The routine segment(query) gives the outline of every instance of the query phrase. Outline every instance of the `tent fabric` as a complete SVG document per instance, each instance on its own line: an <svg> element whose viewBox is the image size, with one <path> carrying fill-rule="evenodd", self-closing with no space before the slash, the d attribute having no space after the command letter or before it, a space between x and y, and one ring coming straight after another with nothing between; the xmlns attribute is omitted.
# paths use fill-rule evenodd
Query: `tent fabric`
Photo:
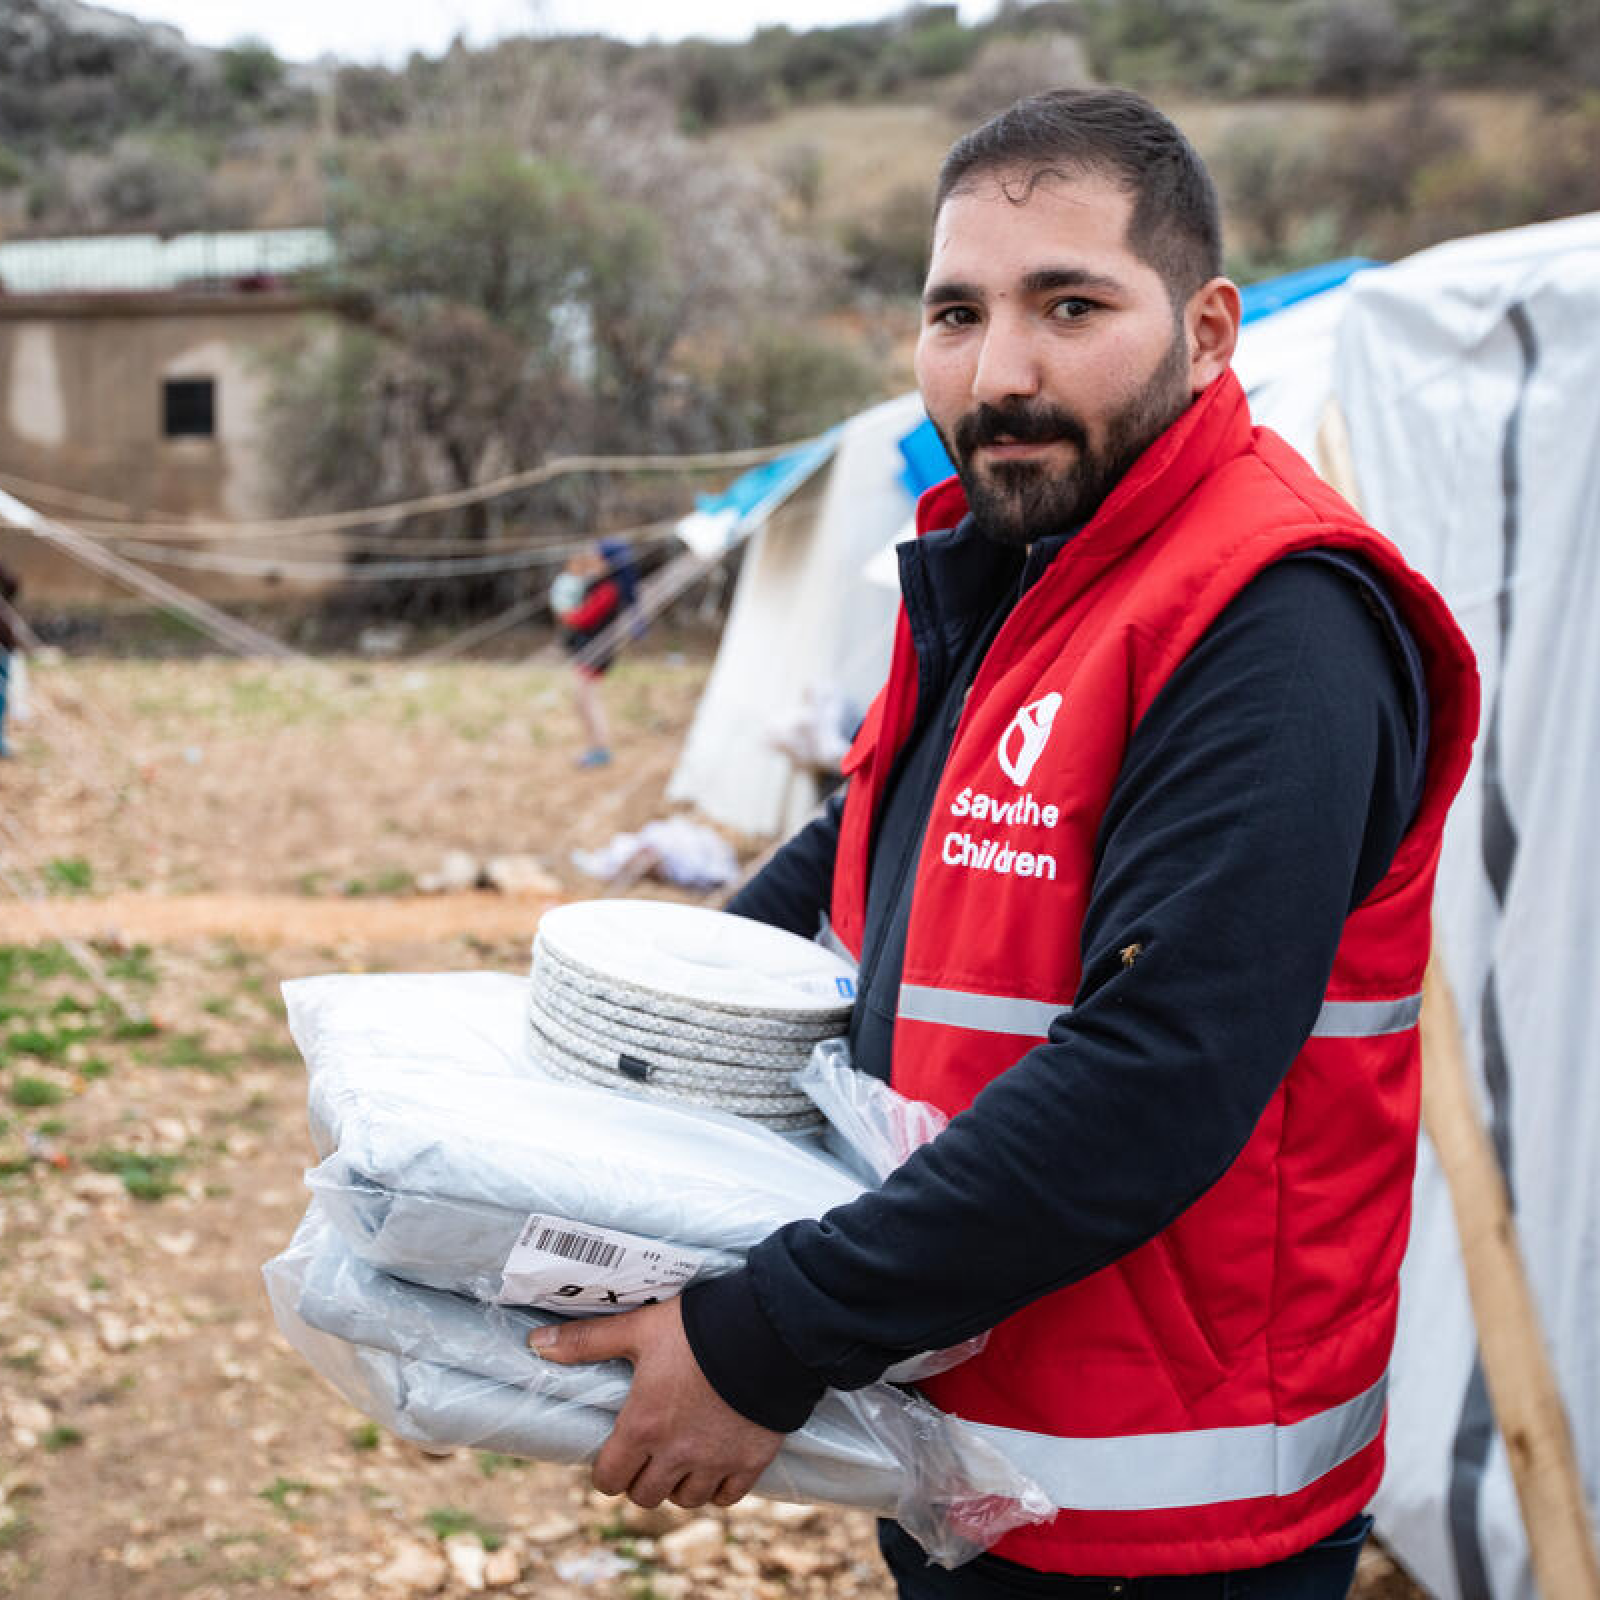
<svg viewBox="0 0 1600 1600"><path fill-rule="evenodd" d="M1436 904L1437 943L1457 1001L1488 1127L1512 1192L1521 1247L1568 1412L1590 1507L1600 1496L1600 1106L1600 1014L1593 983L1596 887L1585 871L1592 820L1600 811L1600 660L1591 619L1600 605L1599 389L1594 380L1600 319L1600 214L1449 243L1352 282L1331 367L1365 511L1442 590L1474 646L1483 676L1485 720L1472 770L1447 830ZM1448 1196L1436 1161L1423 1149L1394 1373L1389 1470L1377 1508L1381 1527L1408 1566L1439 1596L1509 1600L1535 1594L1508 1464L1488 1409Z"/></svg>
<svg viewBox="0 0 1600 1600"><path fill-rule="evenodd" d="M913 513L913 498L900 481L899 441L923 418L920 398L908 394L875 407L845 424L818 494L796 499L770 520L748 545L716 661L668 789L668 799L693 802L714 821L744 833L771 837L797 827L816 805L819 783L768 742L768 731L811 690L836 692L862 713L886 672L896 597L862 580L861 567Z"/></svg>

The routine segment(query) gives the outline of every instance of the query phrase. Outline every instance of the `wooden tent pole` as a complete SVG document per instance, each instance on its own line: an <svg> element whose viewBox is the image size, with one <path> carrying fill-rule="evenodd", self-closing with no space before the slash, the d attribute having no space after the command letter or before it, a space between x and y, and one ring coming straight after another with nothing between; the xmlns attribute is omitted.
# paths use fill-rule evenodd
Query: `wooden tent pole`
<svg viewBox="0 0 1600 1600"><path fill-rule="evenodd" d="M1544 1600L1600 1600L1600 1568L1567 1414L1554 1376L1518 1243L1506 1185L1474 1102L1459 1021L1447 979L1436 957L1425 982L1421 1027L1423 1062L1422 1107L1424 1126L1440 1162L1451 1194L1488 1392L1507 1454L1529 1543L1535 1582Z"/></svg>

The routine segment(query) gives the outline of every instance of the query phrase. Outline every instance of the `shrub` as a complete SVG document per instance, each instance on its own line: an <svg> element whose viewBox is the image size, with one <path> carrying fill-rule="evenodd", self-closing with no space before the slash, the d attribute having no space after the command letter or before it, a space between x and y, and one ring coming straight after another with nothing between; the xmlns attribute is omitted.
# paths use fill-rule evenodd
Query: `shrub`
<svg viewBox="0 0 1600 1600"><path fill-rule="evenodd" d="M1084 86L1092 80L1084 42L1075 34L1054 32L1045 34L997 37L986 44L952 95L948 106L955 116L974 123L996 113L1023 97L1053 89Z"/></svg>
<svg viewBox="0 0 1600 1600"><path fill-rule="evenodd" d="M846 226L842 242L848 257L848 276L859 286L892 295L918 294L927 265L931 220L929 192L920 185L905 185L896 189L874 209Z"/></svg>

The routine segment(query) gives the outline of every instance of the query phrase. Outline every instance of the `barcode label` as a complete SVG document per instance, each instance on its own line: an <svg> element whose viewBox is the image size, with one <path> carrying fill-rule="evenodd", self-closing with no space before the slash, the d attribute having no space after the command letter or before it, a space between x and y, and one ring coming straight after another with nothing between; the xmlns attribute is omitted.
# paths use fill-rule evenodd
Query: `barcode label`
<svg viewBox="0 0 1600 1600"><path fill-rule="evenodd" d="M591 1266L610 1267L618 1263L625 1253L622 1247L591 1234L545 1228L538 1235L534 1245L537 1250L561 1256Z"/></svg>
<svg viewBox="0 0 1600 1600"><path fill-rule="evenodd" d="M628 1309L670 1296L698 1274L705 1261L705 1253L637 1235L564 1218L534 1214L527 1218L504 1264L498 1302L585 1314Z"/></svg>

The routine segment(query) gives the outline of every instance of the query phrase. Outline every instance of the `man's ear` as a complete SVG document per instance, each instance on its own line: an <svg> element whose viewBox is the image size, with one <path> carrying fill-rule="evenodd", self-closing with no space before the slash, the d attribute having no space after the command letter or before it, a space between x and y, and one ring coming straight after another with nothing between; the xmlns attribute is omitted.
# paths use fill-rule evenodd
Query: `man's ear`
<svg viewBox="0 0 1600 1600"><path fill-rule="evenodd" d="M1184 312L1185 333L1189 350L1191 393L1197 395L1228 367L1238 340L1242 314L1239 290L1228 278L1218 276L1205 283L1190 298Z"/></svg>

